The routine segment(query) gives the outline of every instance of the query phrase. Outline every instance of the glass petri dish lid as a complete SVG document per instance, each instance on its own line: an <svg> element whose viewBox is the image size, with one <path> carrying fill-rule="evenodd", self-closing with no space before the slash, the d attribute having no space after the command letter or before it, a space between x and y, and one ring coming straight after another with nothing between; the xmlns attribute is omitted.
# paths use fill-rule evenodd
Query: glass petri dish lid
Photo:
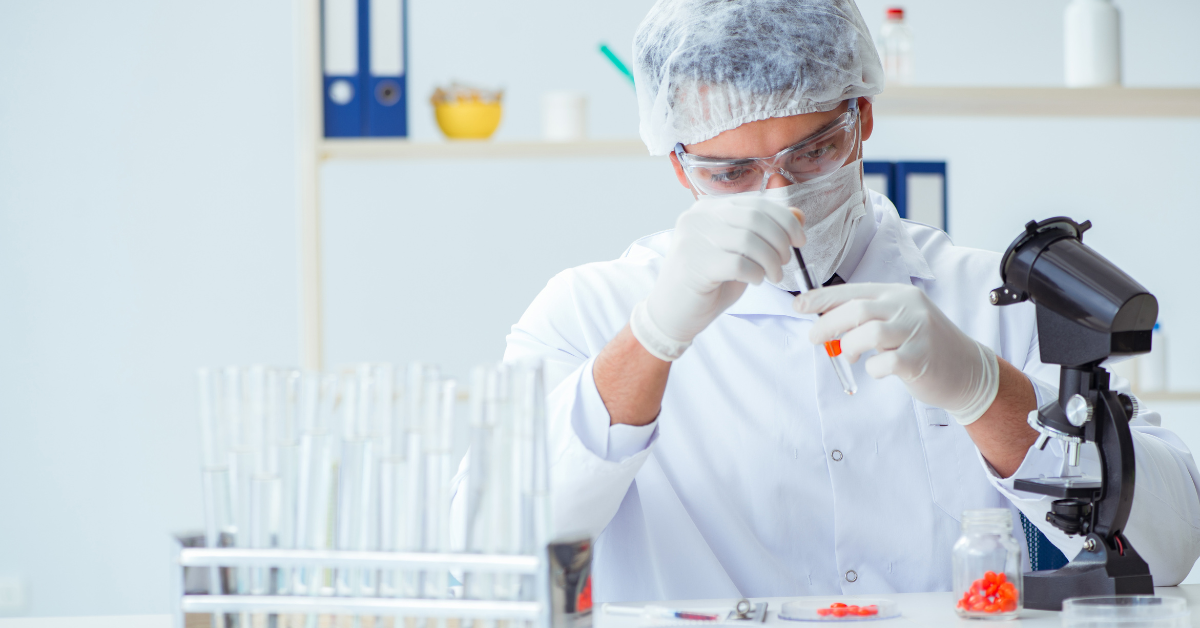
<svg viewBox="0 0 1200 628"><path fill-rule="evenodd" d="M1135 596L1098 596L1092 597L1069 598L1063 602L1062 624L1064 628L1187 628L1191 626L1190 613L1185 599L1173 597Z"/></svg>
<svg viewBox="0 0 1200 628"><path fill-rule="evenodd" d="M895 601L882 599L841 597L830 597L828 598L807 598L783 603L778 614L780 619L795 621L815 621L828 622L867 621L894 618L900 615L899 606Z"/></svg>

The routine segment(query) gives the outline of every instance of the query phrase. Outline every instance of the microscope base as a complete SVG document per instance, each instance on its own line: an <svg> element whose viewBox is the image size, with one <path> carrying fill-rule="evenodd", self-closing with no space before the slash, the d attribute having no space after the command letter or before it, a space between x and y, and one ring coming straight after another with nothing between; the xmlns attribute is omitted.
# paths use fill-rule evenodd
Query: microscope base
<svg viewBox="0 0 1200 628"><path fill-rule="evenodd" d="M1088 539L1094 539L1098 550L1093 552L1083 550L1067 565L1057 570L1024 573L1023 578L1025 591L1023 598L1024 608L1061 611L1063 600L1074 597L1116 595L1154 595L1153 582L1147 565L1133 549L1126 544L1124 555L1108 551L1102 539L1096 535L1089 535Z"/></svg>

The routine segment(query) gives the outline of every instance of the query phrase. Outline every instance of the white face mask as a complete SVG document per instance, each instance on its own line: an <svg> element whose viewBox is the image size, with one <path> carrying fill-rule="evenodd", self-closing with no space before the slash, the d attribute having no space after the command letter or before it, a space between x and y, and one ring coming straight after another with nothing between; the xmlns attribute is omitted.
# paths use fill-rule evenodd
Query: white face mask
<svg viewBox="0 0 1200 628"><path fill-rule="evenodd" d="M807 242L801 250L815 285L819 286L830 279L844 258L849 240L858 224L866 214L865 193L862 183L862 161L860 159L843 166L821 180L768 189L761 193L764 197L789 207L799 208L804 213ZM783 268L784 280L774 285L788 291L799 291L805 287L798 262L794 255Z"/></svg>

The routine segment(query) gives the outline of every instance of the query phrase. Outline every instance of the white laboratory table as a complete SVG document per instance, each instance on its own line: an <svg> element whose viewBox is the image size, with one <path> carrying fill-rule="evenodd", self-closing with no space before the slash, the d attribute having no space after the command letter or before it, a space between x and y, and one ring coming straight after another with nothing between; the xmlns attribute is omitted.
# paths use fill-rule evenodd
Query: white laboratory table
<svg viewBox="0 0 1200 628"><path fill-rule="evenodd" d="M959 596L948 592L933 593L886 594L860 597L865 598L895 600L899 605L901 616L893 619L851 623L857 626L867 626L883 628L893 626L920 626L932 628L953 627L968 627L1057 628L1061 626L1060 612L1023 610L1019 619L1003 622L959 618L953 609ZM1192 626L1200 628L1200 585L1183 585L1176 587L1156 587L1156 595L1187 598L1192 614ZM697 626L702 622L662 623L651 624L636 617L622 616L608 616L600 611L594 624L596 628L634 628L652 625L682 625ZM798 598L752 598L752 601L768 601L768 616L764 625L773 628L804 628L808 626L828 625L824 622L798 622L779 619L777 613L782 603ZM690 610L720 609L724 611L731 609L736 600L720 600L686 601L655 604ZM722 622L723 625L748 626L742 622ZM851 598L841 598L850 603ZM0 628L8 628L1 623Z"/></svg>
<svg viewBox="0 0 1200 628"><path fill-rule="evenodd" d="M921 626L930 628L1003 626L1014 628L1058 628L1061 624L1058 612L1023 610L1019 619L1007 622L997 623L957 618L954 612L955 595L951 593L911 593L869 596L864 597L893 599L900 605L901 617L855 624L883 628L890 626ZM25 618L0 618L0 628L171 628L171 618L167 615L138 615L134 616L92 616ZM650 622L636 617L610 616L599 611L594 617L594 628L639 628L657 626L697 626L708 622L679 622L673 624L661 621ZM1200 628L1200 584L1156 588L1156 595L1187 598L1192 614L1192 626ZM765 623L756 625L777 628L801 628L811 624L778 619L776 614L781 604L797 598L754 598L754 601L768 601L768 616ZM656 604L691 610L720 609L724 611L731 609L736 600L715 600L683 601ZM728 626L732 623L740 628L751 628L742 622L723 622L717 625Z"/></svg>

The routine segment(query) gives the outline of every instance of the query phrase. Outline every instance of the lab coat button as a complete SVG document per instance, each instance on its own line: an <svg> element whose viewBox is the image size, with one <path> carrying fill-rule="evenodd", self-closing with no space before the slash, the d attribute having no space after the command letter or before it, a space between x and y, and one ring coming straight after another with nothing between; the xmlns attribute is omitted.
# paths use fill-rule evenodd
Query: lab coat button
<svg viewBox="0 0 1200 628"><path fill-rule="evenodd" d="M853 569L846 572L845 576L845 580L852 583L856 581L858 577L857 573Z"/></svg>
<svg viewBox="0 0 1200 628"><path fill-rule="evenodd" d="M836 449L831 452L831 458L835 461L840 461L843 459L843 455L841 451Z"/></svg>

